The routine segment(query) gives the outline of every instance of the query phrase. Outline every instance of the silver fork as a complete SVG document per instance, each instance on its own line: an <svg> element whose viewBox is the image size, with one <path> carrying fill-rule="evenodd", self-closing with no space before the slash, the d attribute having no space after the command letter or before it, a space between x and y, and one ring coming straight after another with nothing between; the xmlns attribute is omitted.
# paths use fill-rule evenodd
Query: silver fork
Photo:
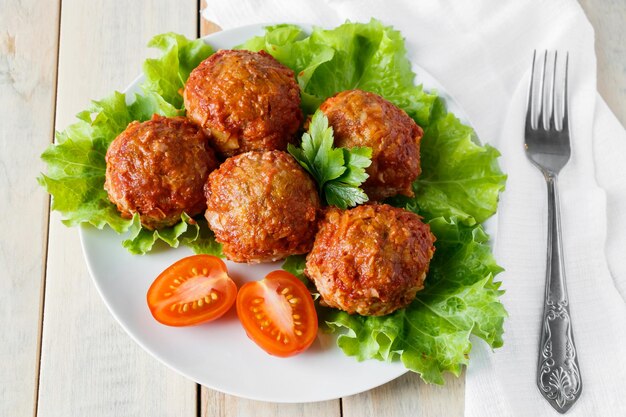
<svg viewBox="0 0 626 417"><path fill-rule="evenodd" d="M543 174L547 183L548 197L548 226L547 259L544 309L542 321L537 374L537 384L542 394L552 407L561 413L567 412L580 396L582 389L582 382L574 340L565 280L565 273L562 249L559 204L557 189L557 178L559 173L569 160L571 152L569 135L568 98L567 80L568 76L568 53L565 57L565 68L561 91L556 91L557 51L549 63L547 50L538 61L536 51L533 55L533 63L525 125L525 148L527 157ZM549 88L545 88L548 81L552 81ZM540 73L539 81L536 74L538 68ZM546 72L547 65L552 66Z"/></svg>

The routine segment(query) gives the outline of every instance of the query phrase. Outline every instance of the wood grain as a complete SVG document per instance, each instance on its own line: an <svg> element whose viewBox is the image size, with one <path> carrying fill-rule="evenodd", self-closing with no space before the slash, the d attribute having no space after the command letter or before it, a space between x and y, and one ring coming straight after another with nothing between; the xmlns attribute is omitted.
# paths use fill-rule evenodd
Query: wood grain
<svg viewBox="0 0 626 417"><path fill-rule="evenodd" d="M40 377L38 416L176 416L195 417L197 413L197 393L196 384L168 369L137 346L115 321L102 302L87 271L80 247L77 229L64 227L56 213L51 216ZM153 35L172 30L195 38L197 29L197 4L196 0L176 1L162 0L131 2L64 0L62 4L56 126L60 130L73 121L73 114L89 105L89 98L101 98L116 89L123 90L141 71L141 63L148 54L146 44Z"/></svg>
<svg viewBox="0 0 626 417"><path fill-rule="evenodd" d="M294 416L303 417L341 417L340 400L335 400L315 403L293 404L284 404L256 401L239 398L208 389L203 387L201 401L201 417L290 417ZM280 375L270 375L269 378L280 378Z"/></svg>
<svg viewBox="0 0 626 417"><path fill-rule="evenodd" d="M382 386L372 390L343 399L343 417L379 416L384 417L410 417L414 416L427 417L437 417L442 416L451 417L462 416L464 411L464 399L465 373L458 378L446 373L444 386L426 385L416 373L408 373L403 376Z"/></svg>
<svg viewBox="0 0 626 417"><path fill-rule="evenodd" d="M44 168L38 156L51 141L54 119L54 105L58 43L58 1L43 2L32 0L18 2L0 0L0 101L2 108L0 119L0 229L3 234L0 253L0 416L26 416L33 413L37 387L39 347L40 309L45 268L48 215L48 196L37 184L36 177ZM31 22L38 22L38 30L32 31Z"/></svg>

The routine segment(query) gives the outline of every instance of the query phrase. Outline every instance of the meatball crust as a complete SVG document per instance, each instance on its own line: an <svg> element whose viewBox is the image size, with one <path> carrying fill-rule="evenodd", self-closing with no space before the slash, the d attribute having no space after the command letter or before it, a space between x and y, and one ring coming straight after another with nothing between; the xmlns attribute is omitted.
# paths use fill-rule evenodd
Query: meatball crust
<svg viewBox="0 0 626 417"><path fill-rule="evenodd" d="M434 244L435 239L428 225L423 223L417 214L387 205L369 204L349 210L341 210L333 207L326 210L320 222L313 248L307 257L305 273L315 284L325 304L348 312L371 316L377 316L389 314L410 304L418 291L422 289L430 261L435 251Z"/></svg>
<svg viewBox="0 0 626 417"><path fill-rule="evenodd" d="M151 230L170 226L180 221L180 216L184 212L191 216L202 213L206 206L203 190L208 174L217 167L218 163L205 134L199 127L182 117L167 118L155 114L151 120L141 123L134 121L111 143L106 154L106 178L104 187L108 194L110 201L115 203L123 218L132 218L134 213L139 213L142 225Z"/></svg>
<svg viewBox="0 0 626 417"><path fill-rule="evenodd" d="M362 186L370 200L379 201L397 194L413 196L412 183L421 172L419 144L424 131L402 110L383 98L373 93L360 90L348 90L337 94L324 102L320 108L327 117L334 131L335 146L343 147L366 146L372 148L372 164L365 171L370 175Z"/></svg>
<svg viewBox="0 0 626 417"><path fill-rule="evenodd" d="M192 71L184 89L184 100L187 116L201 126L210 137L211 143L223 157L227 157L253 150L285 150L288 143L292 142L302 120L302 113L300 109L300 92L292 70L281 64L269 54L263 51L257 53L243 50L220 50L205 60Z"/></svg>
<svg viewBox="0 0 626 417"><path fill-rule="evenodd" d="M210 174L205 189L207 204L206 217L217 241L223 244L223 252L231 261L252 263L275 261L294 254L307 253L311 248L316 229L317 213L320 206L320 202L315 183L312 179L289 154L281 151L265 151L244 153L228 159L217 170Z"/></svg>

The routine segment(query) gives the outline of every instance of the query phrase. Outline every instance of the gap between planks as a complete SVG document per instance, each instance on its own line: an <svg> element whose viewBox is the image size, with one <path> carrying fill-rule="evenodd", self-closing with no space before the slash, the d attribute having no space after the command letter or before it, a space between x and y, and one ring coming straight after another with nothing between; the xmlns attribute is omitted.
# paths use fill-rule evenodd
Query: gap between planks
<svg viewBox="0 0 626 417"><path fill-rule="evenodd" d="M46 283L50 226L50 218L52 199L48 194L46 207L44 211L45 223L45 227L42 242L43 246L42 272L40 289L39 316L39 320L37 340L35 387L33 401L33 416L37 417L40 381L41 357L44 320ZM52 120L50 134L50 144L55 142L57 104L58 76L58 71L60 44L61 12L62 8L62 0L58 0L57 17L56 56L54 64L54 84L52 92Z"/></svg>

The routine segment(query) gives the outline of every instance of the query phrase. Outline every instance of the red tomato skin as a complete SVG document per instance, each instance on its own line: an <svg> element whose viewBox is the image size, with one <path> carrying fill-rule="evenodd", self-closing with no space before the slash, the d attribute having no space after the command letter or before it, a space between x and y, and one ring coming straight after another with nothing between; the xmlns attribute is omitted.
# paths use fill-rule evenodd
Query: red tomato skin
<svg viewBox="0 0 626 417"><path fill-rule="evenodd" d="M270 272L263 281L249 282L240 288L236 302L237 314L248 337L270 355L281 357L288 357L296 355L308 349L316 338L318 327L318 320L313 301L311 296L305 285L293 275L283 270ZM290 288L294 298L299 298L298 304L291 304L293 316L299 318L293 320L307 325L291 331L282 329L283 333L281 340L276 342L275 336L260 328L259 321L256 317L257 314L265 314L269 308L275 308L266 305L265 298L261 295L267 291L267 285L277 285L277 288ZM257 299L264 299L262 303L255 304ZM289 333L287 343L284 333ZM302 335L296 335L296 330L300 331ZM255 307L258 311L252 311Z"/></svg>
<svg viewBox="0 0 626 417"><path fill-rule="evenodd" d="M154 280L147 293L147 303L151 313L156 320L162 324L175 327L189 326L213 321L224 315L235 304L237 289L236 285L228 275L227 267L221 259L210 255L194 255L182 259L169 266ZM209 287L211 291L201 291Z"/></svg>

